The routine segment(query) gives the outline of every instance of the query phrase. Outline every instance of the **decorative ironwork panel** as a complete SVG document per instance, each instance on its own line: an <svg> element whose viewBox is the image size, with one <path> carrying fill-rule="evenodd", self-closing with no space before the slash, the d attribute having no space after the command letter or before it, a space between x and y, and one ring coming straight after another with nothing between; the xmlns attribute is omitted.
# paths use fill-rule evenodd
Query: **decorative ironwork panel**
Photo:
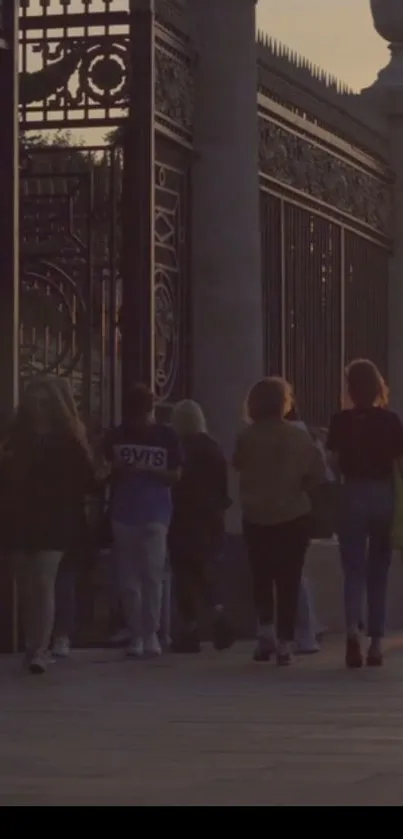
<svg viewBox="0 0 403 839"><path fill-rule="evenodd" d="M304 137L266 119L259 119L259 156L262 173L284 185L299 191L344 213L372 228L388 238L391 228L391 186L388 182L342 158L326 148L309 141Z"/></svg>
<svg viewBox="0 0 403 839"><path fill-rule="evenodd" d="M284 372L282 368L282 357L283 353L282 340L282 300L283 296L282 289L282 203L280 199L261 189L260 196L261 240L262 276L263 320L264 355L265 372L269 375L280 375Z"/></svg>
<svg viewBox="0 0 403 839"><path fill-rule="evenodd" d="M317 215L293 205L286 204L284 218L286 295L285 299L286 355L286 376L294 385L302 416L308 423L326 426L332 413L337 407L340 398L341 364L341 228Z"/></svg>
<svg viewBox="0 0 403 839"><path fill-rule="evenodd" d="M389 251L350 232L346 232L345 237L345 359L347 363L355 358L364 357L371 359L379 368L384 376L387 377L388 294L388 271Z"/></svg>
<svg viewBox="0 0 403 839"><path fill-rule="evenodd" d="M157 400L162 403L173 403L184 397L189 391L190 353L189 249L190 241L189 160L186 150L180 150L167 141L160 139L157 146L155 173L155 271L154 288L155 310L155 385Z"/></svg>
<svg viewBox="0 0 403 839"><path fill-rule="evenodd" d="M194 94L193 61L188 51L177 39L160 27L156 27L155 45L155 104L156 120L162 125L187 140L191 137L193 128Z"/></svg>
<svg viewBox="0 0 403 839"><path fill-rule="evenodd" d="M115 124L121 122L125 115L128 96L128 70L129 0L36 0L21 0L19 27L20 55L20 111L23 128L67 128Z"/></svg>
<svg viewBox="0 0 403 839"><path fill-rule="evenodd" d="M118 151L107 148L69 148L45 147L32 149L24 156L21 183L21 316L20 344L21 374L23 382L39 373L52 372L69 377L83 413L108 422L119 398L117 345L118 333L119 278L117 272L119 244L117 218L117 210L120 187L120 163Z"/></svg>

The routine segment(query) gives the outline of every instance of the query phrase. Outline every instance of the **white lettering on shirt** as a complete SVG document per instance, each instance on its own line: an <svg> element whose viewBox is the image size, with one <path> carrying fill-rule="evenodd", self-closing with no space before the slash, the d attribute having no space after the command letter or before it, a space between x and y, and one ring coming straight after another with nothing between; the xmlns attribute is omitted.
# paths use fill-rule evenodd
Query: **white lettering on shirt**
<svg viewBox="0 0 403 839"><path fill-rule="evenodd" d="M167 470L167 450L164 448L153 446L133 444L120 444L113 446L113 452L116 463L124 465L144 467L156 470Z"/></svg>

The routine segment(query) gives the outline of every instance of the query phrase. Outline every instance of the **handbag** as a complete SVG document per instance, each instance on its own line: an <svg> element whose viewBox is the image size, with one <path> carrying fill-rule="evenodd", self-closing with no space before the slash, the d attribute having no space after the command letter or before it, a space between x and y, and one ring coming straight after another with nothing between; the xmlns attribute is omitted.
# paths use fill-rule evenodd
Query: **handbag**
<svg viewBox="0 0 403 839"><path fill-rule="evenodd" d="M400 471L397 465L395 465L394 470L394 512L391 537L392 537L392 546L397 549L403 549L403 479Z"/></svg>

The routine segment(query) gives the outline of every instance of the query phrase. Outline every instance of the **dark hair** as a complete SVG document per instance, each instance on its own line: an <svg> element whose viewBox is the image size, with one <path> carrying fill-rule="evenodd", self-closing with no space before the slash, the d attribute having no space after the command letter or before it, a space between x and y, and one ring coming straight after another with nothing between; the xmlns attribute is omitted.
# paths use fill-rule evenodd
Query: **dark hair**
<svg viewBox="0 0 403 839"><path fill-rule="evenodd" d="M370 408L371 406L386 407L388 403L388 389L384 380L380 372L374 363L368 359L356 359L347 366L346 373L346 378L348 394L355 407L362 408Z"/></svg>
<svg viewBox="0 0 403 839"><path fill-rule="evenodd" d="M250 391L246 403L246 410L248 419L254 422L270 419L283 418L288 412L292 404L292 389L290 384L283 378L274 376L262 379L255 384Z"/></svg>
<svg viewBox="0 0 403 839"><path fill-rule="evenodd" d="M143 384L135 384L132 388L129 398L129 405L128 403L130 418L134 420L141 419L148 417L152 412L154 408L154 395L150 388Z"/></svg>

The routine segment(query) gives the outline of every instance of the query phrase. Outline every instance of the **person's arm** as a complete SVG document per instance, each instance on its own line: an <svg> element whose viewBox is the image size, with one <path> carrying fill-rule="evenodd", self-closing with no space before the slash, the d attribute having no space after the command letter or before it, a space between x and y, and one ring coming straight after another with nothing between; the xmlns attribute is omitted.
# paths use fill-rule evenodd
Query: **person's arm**
<svg viewBox="0 0 403 839"><path fill-rule="evenodd" d="M241 469L242 461L243 439L243 434L242 432L237 436L236 440L231 463L235 471L239 472Z"/></svg>
<svg viewBox="0 0 403 839"><path fill-rule="evenodd" d="M397 414L391 414L391 419L390 438L392 442L392 446L397 466L402 477L403 477L403 426L401 421Z"/></svg>
<svg viewBox="0 0 403 839"><path fill-rule="evenodd" d="M340 444L340 415L336 414L331 419L326 441L325 449L327 454L328 466L335 476L339 476L340 472L339 464Z"/></svg>
<svg viewBox="0 0 403 839"><path fill-rule="evenodd" d="M85 447L86 446L77 439L72 440L68 449L67 454L69 461L68 465L72 472L72 477L73 481L86 495L90 496L98 492L100 481L91 451Z"/></svg>

